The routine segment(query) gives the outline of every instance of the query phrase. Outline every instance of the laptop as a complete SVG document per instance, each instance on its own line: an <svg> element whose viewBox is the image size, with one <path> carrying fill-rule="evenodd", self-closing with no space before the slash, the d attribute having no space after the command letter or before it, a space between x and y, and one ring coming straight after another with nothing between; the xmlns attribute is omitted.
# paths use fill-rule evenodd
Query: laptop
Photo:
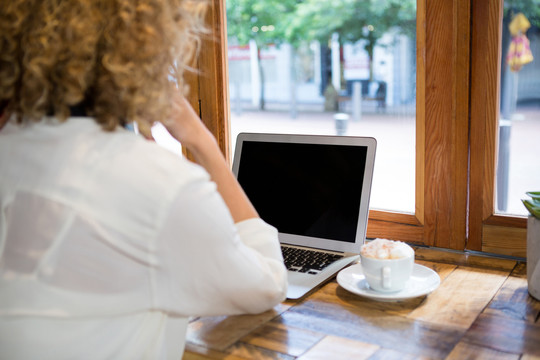
<svg viewBox="0 0 540 360"><path fill-rule="evenodd" d="M237 138L233 164L233 172L262 219L277 228L288 272L289 284L287 298L298 299L329 279L346 266L358 260L361 247L365 240L369 208L369 202L375 157L376 143L375 138L365 137L240 133Z"/></svg>

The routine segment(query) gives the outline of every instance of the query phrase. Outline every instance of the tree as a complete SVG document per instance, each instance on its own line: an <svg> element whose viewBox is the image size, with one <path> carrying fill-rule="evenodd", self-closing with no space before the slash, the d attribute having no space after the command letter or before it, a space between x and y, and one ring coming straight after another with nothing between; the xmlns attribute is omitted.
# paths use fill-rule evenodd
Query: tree
<svg viewBox="0 0 540 360"><path fill-rule="evenodd" d="M416 0L344 0L340 1L328 0L306 0L298 5L295 13L286 32L286 36L289 41L298 41L298 39L311 40L318 40L322 43L327 43L333 33L339 33L340 43L349 42L355 42L359 40L366 40L365 46L370 62L370 81L373 77L373 57L374 49L383 35L391 29L397 29L402 33L412 36L415 34L416 14Z"/></svg>
<svg viewBox="0 0 540 360"><path fill-rule="evenodd" d="M261 89L259 106L262 111L265 107L264 92L264 71L261 65L261 50L270 44L280 45L285 39L284 32L286 28L285 18L287 14L295 11L296 0L229 0L227 3L227 29L228 37L236 39L239 45L247 45L253 39L257 45L258 55L259 72L261 79Z"/></svg>
<svg viewBox="0 0 540 360"><path fill-rule="evenodd" d="M533 26L540 28L540 0L504 0L504 17L512 19L514 15L521 12L521 13L525 14L528 19Z"/></svg>
<svg viewBox="0 0 540 360"><path fill-rule="evenodd" d="M260 59L260 50L269 44L279 44L286 42L297 48L302 44L317 40L323 44L328 43L333 33L339 33L341 43L346 41L355 42L362 39L366 40L365 48L368 54L370 62L370 79L373 79L373 55L374 49L383 35L391 29L395 28L404 33L414 37L416 22L416 0L228 0L227 5L227 14L228 36L237 40L239 45L246 45L253 39L256 43L258 48L259 64L259 71L261 78L260 108L264 110L264 74Z"/></svg>
<svg viewBox="0 0 540 360"><path fill-rule="evenodd" d="M368 0L364 1L355 1L348 17L337 31L340 35L343 41L354 42L362 39L366 40L365 49L368 55L370 64L370 81L373 80L373 60L374 48L385 33L392 29L395 29L403 33L410 34L415 29L416 9L415 2L401 0L371 1Z"/></svg>

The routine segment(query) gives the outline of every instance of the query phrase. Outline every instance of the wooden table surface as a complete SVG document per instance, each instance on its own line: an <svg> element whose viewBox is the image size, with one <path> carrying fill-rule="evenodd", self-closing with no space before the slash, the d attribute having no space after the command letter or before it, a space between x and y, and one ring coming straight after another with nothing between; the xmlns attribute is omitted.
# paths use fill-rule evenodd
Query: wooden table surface
<svg viewBox="0 0 540 360"><path fill-rule="evenodd" d="M221 317L204 317L191 320L188 330L186 348L183 359L356 359L540 359L540 302L528 295L525 262L424 248L416 248L416 262L435 270L441 278L440 286L427 296L396 302L377 302L351 293L340 287L334 279L298 301L287 301L264 314Z"/></svg>

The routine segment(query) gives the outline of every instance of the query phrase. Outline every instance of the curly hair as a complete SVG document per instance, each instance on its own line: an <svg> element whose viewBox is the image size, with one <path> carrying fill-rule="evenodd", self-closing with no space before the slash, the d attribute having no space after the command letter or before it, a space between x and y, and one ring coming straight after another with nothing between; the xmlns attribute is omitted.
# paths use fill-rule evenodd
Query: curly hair
<svg viewBox="0 0 540 360"><path fill-rule="evenodd" d="M72 107L80 106L106 130L111 130L130 121L136 121L142 134L148 135L153 122L164 119L168 116L170 95L175 86L188 91L182 79L184 71L189 69L198 48L200 38L204 31L204 17L207 5L206 0L0 0L0 101L9 113L17 115L19 121L38 121L46 115L53 115L64 121L70 116Z"/></svg>

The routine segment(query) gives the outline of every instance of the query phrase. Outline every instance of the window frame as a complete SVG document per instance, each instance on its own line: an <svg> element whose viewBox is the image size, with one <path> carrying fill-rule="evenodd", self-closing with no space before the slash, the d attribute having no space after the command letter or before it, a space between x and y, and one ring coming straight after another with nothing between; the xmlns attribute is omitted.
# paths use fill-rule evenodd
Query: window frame
<svg viewBox="0 0 540 360"><path fill-rule="evenodd" d="M470 227L468 249L473 250L519 257L526 257L526 218L496 214L495 207L495 188L498 135L502 38L503 0L497 1L482 0L474 2L472 7L473 21L471 65L471 69L474 80L471 84L471 122L470 126L471 136L475 141L471 143L471 167L470 178L471 194L478 194L470 197Z"/></svg>
<svg viewBox="0 0 540 360"><path fill-rule="evenodd" d="M417 0L417 96L415 213L411 214L374 210L370 211L367 236L372 238L379 237L403 240L414 244L461 250L474 250L523 256L522 245L525 219L495 215L493 197L498 105L498 80L502 9L503 1L477 0L428 1ZM231 150L227 60L226 16L224 0L210 0L207 22L211 35L203 40L197 64L200 73L188 76L187 82L191 86L190 101L198 109L203 121L216 137L226 160L230 163ZM486 66L481 59L489 59Z"/></svg>

